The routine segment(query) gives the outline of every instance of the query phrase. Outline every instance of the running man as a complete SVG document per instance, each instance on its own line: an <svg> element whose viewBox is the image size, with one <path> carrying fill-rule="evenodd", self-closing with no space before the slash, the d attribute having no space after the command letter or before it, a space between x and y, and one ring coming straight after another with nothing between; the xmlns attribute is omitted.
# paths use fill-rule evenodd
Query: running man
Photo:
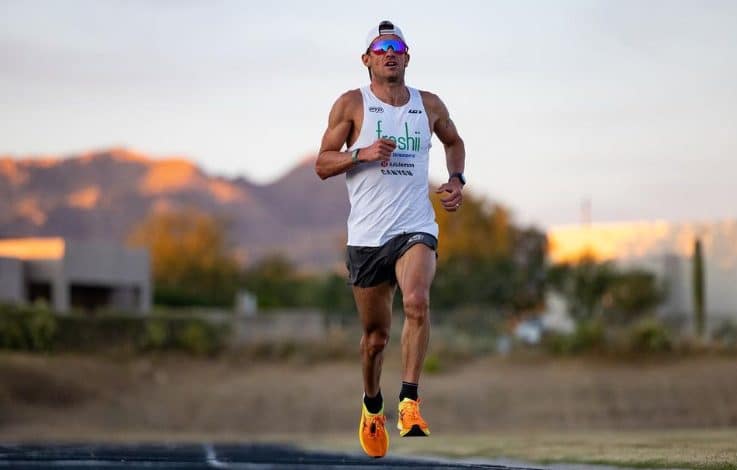
<svg viewBox="0 0 737 470"><path fill-rule="evenodd" d="M362 61L369 71L370 85L343 93L332 106L316 165L316 173L323 179L345 173L351 209L348 221L347 264L354 297L363 329L360 345L364 391L359 437L362 448L371 457L383 457L387 452L389 440L380 385L383 351L388 341L392 315L392 304L397 285L402 293L405 318L401 335L402 383L399 399L397 427L401 436L429 436L430 430L419 411L418 384L429 340L429 291L435 274L438 228L429 195L428 162L433 131L444 145L449 181L437 188L444 209L452 213L461 207L464 175L465 148L444 104L437 95L405 86L405 70L409 63L408 47L401 30L389 21L383 21L368 32Z"/></svg>

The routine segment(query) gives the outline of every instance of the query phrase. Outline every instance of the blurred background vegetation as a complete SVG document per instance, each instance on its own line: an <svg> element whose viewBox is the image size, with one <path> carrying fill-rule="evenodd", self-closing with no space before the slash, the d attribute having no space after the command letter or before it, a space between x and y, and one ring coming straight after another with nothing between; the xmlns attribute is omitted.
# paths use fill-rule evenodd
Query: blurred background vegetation
<svg viewBox="0 0 737 470"><path fill-rule="evenodd" d="M156 305L172 307L189 306L231 307L238 290L246 290L256 294L259 309L265 311L276 308L320 308L329 313L351 314L354 309L352 295L343 272L302 272L284 256L277 252L245 267L239 267L228 239L228 220L196 211L187 210L152 215L138 226L130 236L130 244L147 248L151 253L154 282L154 301ZM491 307L509 312L520 312L542 308L544 297L546 266L546 242L544 233L534 228L521 228L514 225L507 209L473 196L466 196L463 210L454 218L436 206L440 231L438 270L432 293L433 305L441 310L467 306Z"/></svg>
<svg viewBox="0 0 737 470"><path fill-rule="evenodd" d="M671 325L666 325L655 313L666 292L654 274L640 269L627 270L585 256L574 263L550 264L546 236L540 229L515 225L509 209L467 193L463 211L452 215L441 209L437 198L433 199L440 229L437 275L431 291L435 351L428 359L428 369L437 368L438 352L448 357L542 346L543 350L556 354L597 353L627 353L693 351L708 347L702 340L703 311L695 314L696 335L684 335ZM139 317L122 312L77 312L55 317L44 304L0 307L0 348L32 350L93 350L100 347L116 347L131 351L176 350L209 356L227 348L235 300L242 291L254 295L260 316L276 312L322 311L332 331L339 327L350 332L331 335L332 340L340 338L351 353L358 328L352 294L344 272L304 272L279 252L243 266L235 256L227 219L190 209L175 212L156 213L141 222L130 234L129 244L149 249L152 267L155 309L152 315ZM541 328L540 319L549 310L548 299L552 295L562 299L573 326L568 330ZM737 325L725 324L715 329L710 347L728 351L737 348ZM517 334L524 324L539 331L539 339ZM401 293L395 300L396 321L401 323Z"/></svg>

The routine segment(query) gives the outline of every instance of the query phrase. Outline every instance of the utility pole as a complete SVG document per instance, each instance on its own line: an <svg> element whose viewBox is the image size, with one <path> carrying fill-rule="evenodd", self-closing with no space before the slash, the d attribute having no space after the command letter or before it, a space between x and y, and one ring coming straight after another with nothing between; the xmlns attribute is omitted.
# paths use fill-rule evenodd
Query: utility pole
<svg viewBox="0 0 737 470"><path fill-rule="evenodd" d="M592 208L591 197L587 196L583 198L581 205L581 225L588 227L592 224Z"/></svg>

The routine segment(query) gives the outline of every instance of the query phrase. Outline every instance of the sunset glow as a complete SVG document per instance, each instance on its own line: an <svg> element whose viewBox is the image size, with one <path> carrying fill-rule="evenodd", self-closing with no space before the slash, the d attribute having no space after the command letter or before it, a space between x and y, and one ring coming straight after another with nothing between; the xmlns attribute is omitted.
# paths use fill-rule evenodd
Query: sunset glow
<svg viewBox="0 0 737 470"><path fill-rule="evenodd" d="M674 223L663 221L643 222L602 223L589 225L563 225L550 228L548 234L551 261L556 263L563 262L575 262L586 255L598 261L611 260L632 260L654 255L674 254L683 257L690 257L693 252L693 245L696 238L700 238L706 249L710 250L718 243L723 244L732 242L737 243L737 221L727 220L714 223Z"/></svg>
<svg viewBox="0 0 737 470"><path fill-rule="evenodd" d="M0 257L5 257L16 258L24 260L45 259L60 259L64 256L65 246L65 241L61 238L24 238L22 239L4 239L0 240Z"/></svg>

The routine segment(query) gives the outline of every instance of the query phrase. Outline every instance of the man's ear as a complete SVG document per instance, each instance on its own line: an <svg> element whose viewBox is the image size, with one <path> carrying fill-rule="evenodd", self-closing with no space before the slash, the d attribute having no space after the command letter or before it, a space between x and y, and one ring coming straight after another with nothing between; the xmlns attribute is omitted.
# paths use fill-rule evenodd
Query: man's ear
<svg viewBox="0 0 737 470"><path fill-rule="evenodd" d="M367 54L362 54L361 58L364 65L364 66L368 67L369 61L370 56Z"/></svg>
<svg viewBox="0 0 737 470"><path fill-rule="evenodd" d="M407 52L406 56L405 65L405 69L408 65L410 60L410 56Z"/></svg>

